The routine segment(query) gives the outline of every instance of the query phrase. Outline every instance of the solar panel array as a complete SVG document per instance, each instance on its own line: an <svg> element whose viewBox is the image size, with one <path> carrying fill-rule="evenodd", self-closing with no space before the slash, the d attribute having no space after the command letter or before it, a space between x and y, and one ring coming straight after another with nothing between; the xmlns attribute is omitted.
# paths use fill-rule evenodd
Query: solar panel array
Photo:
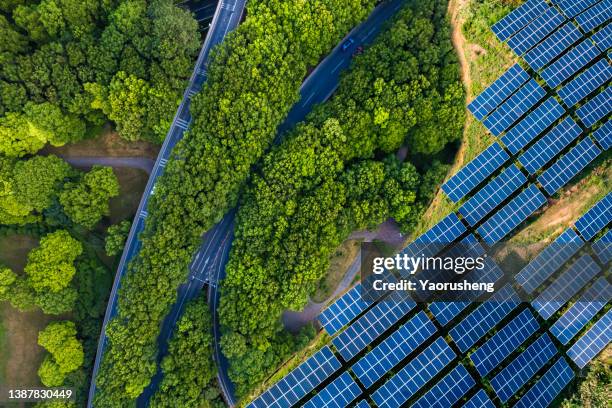
<svg viewBox="0 0 612 408"><path fill-rule="evenodd" d="M599 273L601 269L590 255L584 255L573 263L568 270L563 273L534 300L531 304L544 320L549 318L584 287L589 281Z"/></svg>
<svg viewBox="0 0 612 408"><path fill-rule="evenodd" d="M380 387L372 394L372 398L379 408L394 407L398 407L410 399L415 393L435 376L456 357L456 355L442 337L438 337L434 342L416 357L410 361L407 365L389 380Z"/></svg>
<svg viewBox="0 0 612 408"><path fill-rule="evenodd" d="M582 133L582 129L577 125L573 119L567 117L533 145L518 158L519 162L533 175L543 167L555 157Z"/></svg>
<svg viewBox="0 0 612 408"><path fill-rule="evenodd" d="M357 398L361 394L361 390L357 383L352 378L348 372L345 372L334 380L304 405L304 408L344 408Z"/></svg>
<svg viewBox="0 0 612 408"><path fill-rule="evenodd" d="M442 189L452 201L456 203L464 197L477 186L485 180L511 158L498 143L493 143L445 183L442 185Z"/></svg>
<svg viewBox="0 0 612 408"><path fill-rule="evenodd" d="M451 213L425 233L420 236L412 243L402 250L401 253L411 256L433 256L440 252L444 247L453 242L468 230L455 213ZM400 272L404 274L410 273L403 268Z"/></svg>
<svg viewBox="0 0 612 408"><path fill-rule="evenodd" d="M565 359L561 357L546 372L531 389L516 403L515 408L547 408L574 377L574 373Z"/></svg>
<svg viewBox="0 0 612 408"><path fill-rule="evenodd" d="M565 54L555 62L541 72L541 76L551 88L555 88L568 79L598 56L600 52L589 39L585 39L575 47Z"/></svg>
<svg viewBox="0 0 612 408"><path fill-rule="evenodd" d="M610 48L612 47L612 23L610 23L596 33L591 37L598 47L602 52L606 52Z"/></svg>
<svg viewBox="0 0 612 408"><path fill-rule="evenodd" d="M369 307L369 303L362 300L362 286L360 282L321 313L318 318L321 324L330 336L334 335L343 327L349 323L365 310Z"/></svg>
<svg viewBox="0 0 612 408"><path fill-rule="evenodd" d="M542 14L515 35L509 39L508 44L513 51L518 55L522 55L537 44L558 27L566 20L565 17L554 8L549 8Z"/></svg>
<svg viewBox="0 0 612 408"><path fill-rule="evenodd" d="M526 71L517 63L511 67L491 85L469 104L468 108L477 119L481 120L496 108L530 78Z"/></svg>
<svg viewBox="0 0 612 408"><path fill-rule="evenodd" d="M567 352L567 354L579 368L583 368L590 361L612 341L612 330L610 329L612 326L612 310L609 310L606 314L597 321L571 348Z"/></svg>
<svg viewBox="0 0 612 408"><path fill-rule="evenodd" d="M462 408L495 408L495 406L484 390L481 389L471 398L464 404Z"/></svg>
<svg viewBox="0 0 612 408"><path fill-rule="evenodd" d="M524 59L529 65L533 69L537 71L541 69L547 65L583 36L573 23L568 22L550 36L524 55Z"/></svg>
<svg viewBox="0 0 612 408"><path fill-rule="evenodd" d="M608 193L604 198L597 203L576 221L575 225L578 231L584 239L589 240L591 239L612 221L612 193Z"/></svg>
<svg viewBox="0 0 612 408"><path fill-rule="evenodd" d="M475 385L475 382L463 365L458 365L439 382L430 389L411 406L414 408L445 408L453 406L465 393Z"/></svg>
<svg viewBox="0 0 612 408"><path fill-rule="evenodd" d="M538 181L550 196L552 195L579 173L601 153L601 151L590 138L586 138L573 148L565 155L558 160L548 169L537 178Z"/></svg>
<svg viewBox="0 0 612 408"><path fill-rule="evenodd" d="M498 242L524 221L547 201L543 194L539 191L535 185L531 185L518 195L511 201L498 211L476 230L483 239L485 243L492 245Z"/></svg>
<svg viewBox="0 0 612 408"><path fill-rule="evenodd" d="M612 77L612 67L605 57L599 61L584 72L569 82L562 88L559 90L558 94L562 99L566 106L572 107L585 98L590 94L606 83L609 82Z"/></svg>
<svg viewBox="0 0 612 408"><path fill-rule="evenodd" d="M436 332L436 327L422 310L363 357L356 363L352 366L352 370L356 375L359 380L366 388L371 386L395 366L429 338Z"/></svg>
<svg viewBox="0 0 612 408"><path fill-rule="evenodd" d="M372 408L366 400L362 400L356 404L355 407L356 408Z"/></svg>
<svg viewBox="0 0 612 408"><path fill-rule="evenodd" d="M520 304L520 299L517 293L508 285L498 291L488 300L484 302L469 315L451 329L449 333L451 337L460 350L464 353L468 350L492 328Z"/></svg>
<svg viewBox="0 0 612 408"><path fill-rule="evenodd" d="M481 376L485 376L495 368L525 341L541 327L529 309L525 309L475 351L469 356Z"/></svg>
<svg viewBox="0 0 612 408"><path fill-rule="evenodd" d="M554 97L550 97L505 134L501 139L506 146L513 154L517 153L551 125L565 113L565 109L560 105Z"/></svg>
<svg viewBox="0 0 612 408"><path fill-rule="evenodd" d="M608 120L605 124L596 130L593 135L596 140L604 150L608 150L612 144L612 121Z"/></svg>
<svg viewBox="0 0 612 408"><path fill-rule="evenodd" d="M600 277L581 297L578 301L573 304L551 327L550 331L563 345L567 345L572 338L607 304L612 298L612 287L607 281L605 277Z"/></svg>
<svg viewBox="0 0 612 408"><path fill-rule="evenodd" d="M491 379L490 384L502 402L505 403L540 369L556 354L557 350L549 336L545 333L528 347L508 365L494 377Z"/></svg>
<svg viewBox="0 0 612 408"><path fill-rule="evenodd" d="M599 239L593 244L593 248L599 260L605 265L612 259L612 230L609 230L606 234Z"/></svg>
<svg viewBox="0 0 612 408"><path fill-rule="evenodd" d="M600 120L609 115L612 110L612 87L608 87L608 88L590 100L578 109L576 112L580 119L587 127L591 127Z"/></svg>
<svg viewBox="0 0 612 408"><path fill-rule="evenodd" d="M444 326L454 319L458 315L466 308L468 307L471 302L467 301L440 301L436 302L432 302L428 307L431 312L439 323Z"/></svg>
<svg viewBox="0 0 612 408"><path fill-rule="evenodd" d="M313 390L333 373L340 368L341 365L328 346L326 346L316 353L252 402L248 407L253 408L285 408L293 405Z"/></svg>
<svg viewBox="0 0 612 408"><path fill-rule="evenodd" d="M498 136L516 122L522 116L526 113L545 96L546 92L533 78L524 85L513 95L501 105L482 122L493 135Z"/></svg>
<svg viewBox="0 0 612 408"><path fill-rule="evenodd" d="M521 6L514 10L498 22L491 27L493 31L500 41L505 41L549 8L549 6L542 0L529 0Z"/></svg>
<svg viewBox="0 0 612 408"><path fill-rule="evenodd" d="M569 228L539 254L516 275L515 279L528 294L530 294L545 281L574 255L575 255L584 244L584 242L573 229Z"/></svg>
<svg viewBox="0 0 612 408"><path fill-rule="evenodd" d="M556 4L563 12L568 18L572 18L579 14L599 1L600 0L564 0Z"/></svg>
<svg viewBox="0 0 612 408"><path fill-rule="evenodd" d="M593 31L597 27L612 18L612 0L604 0L574 18L581 28L586 32Z"/></svg>

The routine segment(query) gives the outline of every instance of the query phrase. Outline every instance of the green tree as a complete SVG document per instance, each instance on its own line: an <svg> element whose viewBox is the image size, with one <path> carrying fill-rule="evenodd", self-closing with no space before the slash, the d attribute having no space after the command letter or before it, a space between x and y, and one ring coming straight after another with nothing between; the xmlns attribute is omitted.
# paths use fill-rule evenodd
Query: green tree
<svg viewBox="0 0 612 408"><path fill-rule="evenodd" d="M38 344L47 350L49 353L45 358L39 369L38 373L42 383L46 386L51 387L61 386L64 382L66 375L76 370L83 365L84 358L84 354L82 345L76 337L77 333L76 327L74 323L70 321L51 322L45 329L38 333Z"/></svg>
<svg viewBox="0 0 612 408"><path fill-rule="evenodd" d="M8 300L12 288L18 276L9 268L0 265L0 301Z"/></svg>
<svg viewBox="0 0 612 408"><path fill-rule="evenodd" d="M105 251L108 256L115 256L122 251L129 233L131 226L131 222L128 220L124 220L118 224L112 225L108 228L106 237L105 242Z"/></svg>

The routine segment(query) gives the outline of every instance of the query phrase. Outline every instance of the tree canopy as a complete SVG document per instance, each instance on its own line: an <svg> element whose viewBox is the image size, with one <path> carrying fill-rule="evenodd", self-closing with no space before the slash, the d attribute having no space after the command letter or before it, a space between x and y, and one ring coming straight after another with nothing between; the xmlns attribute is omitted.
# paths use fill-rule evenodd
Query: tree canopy
<svg viewBox="0 0 612 408"><path fill-rule="evenodd" d="M48 387L55 387L63 385L66 375L76 370L83 365L84 358L83 347L76 337L77 331L74 323L70 321L51 322L38 336L38 344L47 350L49 353L43 361L39 369L38 373L43 384Z"/></svg>

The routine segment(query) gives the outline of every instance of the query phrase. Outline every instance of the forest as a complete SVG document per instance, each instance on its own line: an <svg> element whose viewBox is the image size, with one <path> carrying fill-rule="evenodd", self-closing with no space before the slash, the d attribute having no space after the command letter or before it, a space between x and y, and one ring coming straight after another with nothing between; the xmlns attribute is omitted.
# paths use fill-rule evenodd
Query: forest
<svg viewBox="0 0 612 408"><path fill-rule="evenodd" d="M230 376L235 385L238 396L243 396L270 375L295 347L293 337L288 335L282 326L280 316L285 309L301 310L328 268L330 256L352 231L374 227L391 217L406 231L410 229L431 199L436 185L446 175L447 167L437 163L417 169L410 161L410 157L425 156L431 164L444 147L460 138L464 120L464 94L445 16L446 2L432 0L413 2L401 11L387 30L379 35L373 46L355 59L351 68L344 76L332 100L316 108L307 119L288 134L285 142L264 156L241 200L237 220L236 235L222 288L220 318L223 326L222 347L230 362ZM408 160L401 162L393 153L404 144L409 148Z"/></svg>

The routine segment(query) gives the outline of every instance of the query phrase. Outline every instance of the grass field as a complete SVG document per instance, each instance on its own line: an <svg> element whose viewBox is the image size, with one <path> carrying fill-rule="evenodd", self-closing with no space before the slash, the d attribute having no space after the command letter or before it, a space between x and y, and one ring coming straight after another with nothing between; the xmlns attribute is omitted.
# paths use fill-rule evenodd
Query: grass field
<svg viewBox="0 0 612 408"><path fill-rule="evenodd" d="M360 246L360 241L356 240L346 240L335 252L330 261L330 265L325 276L321 281L316 291L311 297L312 301L319 303L328 300L338 286L344 275L359 254Z"/></svg>

